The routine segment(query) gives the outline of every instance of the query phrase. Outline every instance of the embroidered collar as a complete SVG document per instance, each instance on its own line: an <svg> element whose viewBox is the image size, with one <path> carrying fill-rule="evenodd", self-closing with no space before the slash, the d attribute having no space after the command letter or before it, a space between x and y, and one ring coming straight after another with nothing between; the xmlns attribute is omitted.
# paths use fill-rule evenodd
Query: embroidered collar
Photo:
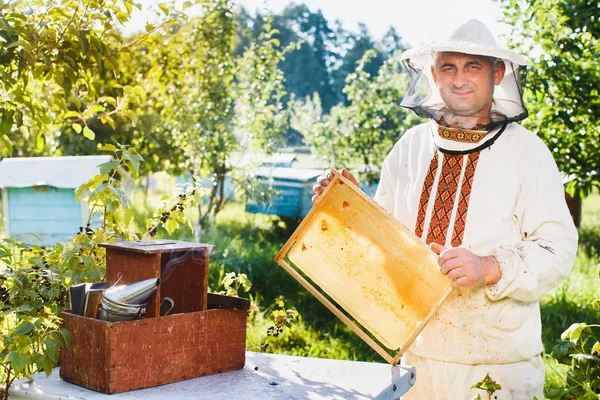
<svg viewBox="0 0 600 400"><path fill-rule="evenodd" d="M473 143L477 143L483 139L488 132L487 131L471 130L455 128L451 128L440 125L438 125L438 134L445 139L454 141L458 142Z"/></svg>

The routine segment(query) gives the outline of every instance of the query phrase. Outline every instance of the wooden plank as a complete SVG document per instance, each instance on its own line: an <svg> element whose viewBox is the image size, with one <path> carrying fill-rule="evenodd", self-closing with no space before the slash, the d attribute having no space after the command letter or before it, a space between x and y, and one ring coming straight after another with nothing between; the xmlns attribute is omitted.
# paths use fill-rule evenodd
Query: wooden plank
<svg viewBox="0 0 600 400"><path fill-rule="evenodd" d="M160 278L161 259L160 254L140 254L116 248L107 248L106 257L106 280L113 283L126 284L153 278ZM146 317L155 317L159 315L160 293L160 285L158 290L149 297Z"/></svg>
<svg viewBox="0 0 600 400"><path fill-rule="evenodd" d="M63 325L73 336L70 347L65 347L61 352L61 379L100 392L110 394L167 384L197 377L230 371L243 368L245 361L246 337L246 310L215 309L211 310L138 320L112 323L79 316L66 312L62 314Z"/></svg>
<svg viewBox="0 0 600 400"><path fill-rule="evenodd" d="M208 308L211 309L217 308L234 309L249 310L250 306L250 300L243 298L212 293L208 293L207 299L208 303Z"/></svg>
<svg viewBox="0 0 600 400"><path fill-rule="evenodd" d="M146 254L165 253L169 252L195 250L193 249L212 251L215 246L207 244L194 243L176 240L141 240L139 241L128 241L100 244L100 246L109 249L126 250L132 252Z"/></svg>
<svg viewBox="0 0 600 400"><path fill-rule="evenodd" d="M69 382L100 392L107 393L109 389L109 371L110 359L109 324L104 324L99 321L76 315L69 312L63 312L60 316L63 321L61 326L71 334L71 341L70 346L64 346L60 353L60 377Z"/></svg>
<svg viewBox="0 0 600 400"><path fill-rule="evenodd" d="M171 297L174 301L174 306L170 314L183 313L206 310L207 306L209 255L209 251L207 247L200 247L185 251L181 251L166 253L160 253L161 261L160 260L161 267L159 291L160 300L165 297ZM140 256L140 253L131 253L135 256ZM172 273L168 275L167 266Z"/></svg>

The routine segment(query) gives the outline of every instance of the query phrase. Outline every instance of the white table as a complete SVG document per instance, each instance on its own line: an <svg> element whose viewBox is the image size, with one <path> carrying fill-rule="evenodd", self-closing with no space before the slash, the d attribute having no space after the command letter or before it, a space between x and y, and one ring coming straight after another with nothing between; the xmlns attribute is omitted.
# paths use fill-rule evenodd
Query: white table
<svg viewBox="0 0 600 400"><path fill-rule="evenodd" d="M245 367L241 370L192 379L162 386L111 395L97 393L69 383L60 379L58 367L53 371L50 377L46 378L44 373L33 375L33 382L23 379L16 381L9 393L11 399L50 399L54 400L75 399L108 399L112 400L131 399L157 400L174 399L257 399L262 400L279 399L397 399L415 384L416 374L414 367L392 366L388 364L360 362L267 354L248 352Z"/></svg>

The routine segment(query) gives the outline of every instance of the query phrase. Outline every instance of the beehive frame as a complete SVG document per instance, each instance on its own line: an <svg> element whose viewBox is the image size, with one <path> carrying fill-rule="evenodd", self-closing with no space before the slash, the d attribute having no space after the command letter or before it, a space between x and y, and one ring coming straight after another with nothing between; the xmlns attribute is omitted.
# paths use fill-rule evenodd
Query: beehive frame
<svg viewBox="0 0 600 400"><path fill-rule="evenodd" d="M396 220L358 188L336 171L332 169L333 178L319 199L274 259L313 295L388 362L394 366L425 326L452 290L450 280L438 272L437 256L424 242Z"/></svg>

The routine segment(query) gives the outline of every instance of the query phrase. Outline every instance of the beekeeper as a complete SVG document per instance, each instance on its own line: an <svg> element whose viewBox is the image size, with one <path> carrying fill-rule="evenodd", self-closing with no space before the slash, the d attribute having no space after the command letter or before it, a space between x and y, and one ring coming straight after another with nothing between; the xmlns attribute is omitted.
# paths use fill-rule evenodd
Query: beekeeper
<svg viewBox="0 0 600 400"><path fill-rule="evenodd" d="M577 233L566 205L561 176L550 151L538 137L517 123L529 115L522 101L521 79L527 60L517 53L499 47L487 26L476 20L470 20L459 27L443 42L404 52L402 59L411 81L409 90L401 105L430 120L407 131L385 159L375 200L396 218L429 244L439 256L440 271L451 279L454 290L405 355L402 362L417 368L417 384L405 395L404 399L471 399L480 391L469 388L488 374L502 386L497 399L543 399L544 369L540 354L542 350L539 298L567 277L573 265L577 247ZM332 176L325 176L314 186L317 200ZM357 182L345 169L342 174Z"/></svg>

